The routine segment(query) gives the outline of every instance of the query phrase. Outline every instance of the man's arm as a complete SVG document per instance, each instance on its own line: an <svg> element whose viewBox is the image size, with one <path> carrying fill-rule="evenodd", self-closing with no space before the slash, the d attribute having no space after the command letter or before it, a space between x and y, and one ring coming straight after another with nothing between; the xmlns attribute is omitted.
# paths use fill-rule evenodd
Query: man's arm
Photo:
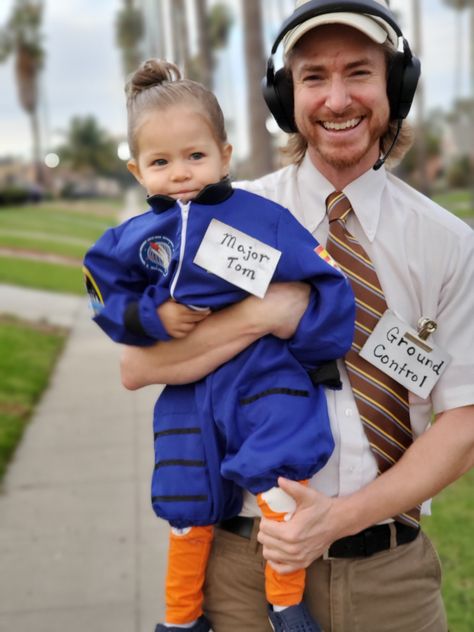
<svg viewBox="0 0 474 632"><path fill-rule="evenodd" d="M276 283L271 285L263 300L253 296L225 309L210 315L197 325L189 335L184 338L158 343L151 347L124 347L121 362L122 383L127 388L133 390L149 384L185 384L200 379L236 355L260 337L269 334L288 339L294 332L307 306L310 290L308 285L303 283Z"/></svg>
<svg viewBox="0 0 474 632"><path fill-rule="evenodd" d="M263 554L279 571L286 572L307 566L324 552L335 540L358 532L370 526L400 513L434 496L469 470L474 466L474 405L446 411L437 416L435 423L412 444L397 464L356 493L343 497L331 498L293 482L280 479L281 487L297 500L297 509L291 520L285 523L262 519L259 540L264 545Z"/></svg>

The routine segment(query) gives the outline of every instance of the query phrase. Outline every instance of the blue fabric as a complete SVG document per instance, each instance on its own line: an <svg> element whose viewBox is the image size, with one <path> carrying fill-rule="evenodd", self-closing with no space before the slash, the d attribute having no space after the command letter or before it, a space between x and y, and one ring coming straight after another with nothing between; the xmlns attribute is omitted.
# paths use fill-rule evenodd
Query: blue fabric
<svg viewBox="0 0 474 632"><path fill-rule="evenodd" d="M100 293L103 302L94 319L112 339L126 344L145 345L167 338L155 308L170 296L170 288L174 282L174 298L180 303L217 310L246 297L246 292L194 264L193 260L210 221L215 218L283 252L272 281L307 281L311 286L310 301L293 338L287 342L271 336L264 337L200 382L182 387L167 386L156 405L154 416L156 463L152 484L153 506L156 513L177 527L210 524L238 513L241 503L239 485L255 493L274 486L279 475L298 480L309 478L327 462L333 448L323 387L312 385L306 371L344 355L352 342L354 323L354 299L349 283L343 274L316 254L317 242L286 209L262 197L237 189L226 199L218 204L191 202L185 236L178 202L164 210L159 206L108 231L86 254L85 265ZM131 328L125 317L126 309L135 304L138 322ZM201 432L163 434L162 430L185 429L187 424ZM180 265L180 249L184 236L186 248ZM202 500L176 500L178 496L198 498ZM163 501L165 495L175 500Z"/></svg>

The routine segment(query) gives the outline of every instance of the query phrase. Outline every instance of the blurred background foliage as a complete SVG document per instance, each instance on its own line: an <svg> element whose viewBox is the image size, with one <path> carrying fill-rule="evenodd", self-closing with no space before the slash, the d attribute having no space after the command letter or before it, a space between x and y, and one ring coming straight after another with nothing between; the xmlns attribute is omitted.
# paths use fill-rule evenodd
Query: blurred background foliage
<svg viewBox="0 0 474 632"><path fill-rule="evenodd" d="M276 25L287 15L292 2L281 0L117 0L115 14L110 16L115 28L115 41L124 79L148 56L166 57L179 65L186 76L202 82L212 89L216 88L220 52L229 48L230 35L237 27L241 31L245 88L246 155L238 152L233 171L234 178L256 177L281 165L279 149L285 142L285 135L275 128L261 96L260 84L272 35L268 28L269 16ZM48 0L12 0L10 14L0 29L0 63L14 57L15 78L19 103L29 118L32 150L30 160L15 169L14 158L0 156L0 203L18 198L18 189L26 189L30 200L48 196L75 195L120 195L123 188L132 184L124 164L127 154L125 139L104 128L93 115L73 115L60 143L50 147L41 132L41 77L48 69L48 43L43 34L43 22ZM416 143L397 170L398 174L424 192L435 195L443 190L465 190L464 204L470 213L474 207L474 98L474 0L443 0L456 21L455 64L453 71L455 96L450 112L426 110L423 81L419 87L416 103L410 118L416 133ZM423 19L421 0L409 0L413 26L412 47L423 60L421 28ZM229 111L241 107L234 102L231 108L223 103L231 137L237 113ZM470 95L462 94L462 73L469 66ZM464 55L462 31L468 22L470 54Z"/></svg>

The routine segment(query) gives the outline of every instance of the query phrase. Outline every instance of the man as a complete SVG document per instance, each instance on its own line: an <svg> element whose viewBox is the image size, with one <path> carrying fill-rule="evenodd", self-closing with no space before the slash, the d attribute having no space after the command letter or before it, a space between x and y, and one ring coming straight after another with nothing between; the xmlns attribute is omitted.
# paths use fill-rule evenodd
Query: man
<svg viewBox="0 0 474 632"><path fill-rule="evenodd" d="M270 629L263 594L262 553L280 572L308 566L306 604L325 632L446 632L447 624L440 592L440 569L436 553L424 533L417 528L417 505L423 503L422 513L429 511L427 501L474 465L474 326L473 322L474 238L471 229L391 175L378 163L382 152L388 153L397 125L387 93L387 75L399 37L391 22L368 10L334 12L334 2L327 12L309 16L284 35L285 58L293 82L294 122L299 133L291 138L294 164L245 186L286 206L334 254L355 248L367 269L373 266L388 308L396 315L399 331L416 330L421 316L436 321L438 328L428 341L453 358L427 395L412 387L407 394L412 437L400 454L386 470L375 457L382 452L367 427L373 423L360 402L363 388L354 385L350 359L340 365L343 389L328 392L328 405L336 448L327 466L315 476L307 489L282 479L279 485L295 498L296 510L288 523L259 522L254 499L248 496L240 519L218 527L207 579L207 611L215 632L263 632ZM263 301L252 298L204 320L187 337L149 349L125 349L122 366L124 383L129 389L156 382L179 383L198 379L234 355L260 335L291 336L304 310L307 297L304 285L273 285ZM342 233L331 237L328 215L354 246L341 245ZM333 218L331 209L347 199L350 207L343 217ZM381 417L392 416L375 398L365 398ZM402 156L403 130L393 153ZM323 2L297 2L300 11ZM384 2L365 2L360 4L386 7Z"/></svg>

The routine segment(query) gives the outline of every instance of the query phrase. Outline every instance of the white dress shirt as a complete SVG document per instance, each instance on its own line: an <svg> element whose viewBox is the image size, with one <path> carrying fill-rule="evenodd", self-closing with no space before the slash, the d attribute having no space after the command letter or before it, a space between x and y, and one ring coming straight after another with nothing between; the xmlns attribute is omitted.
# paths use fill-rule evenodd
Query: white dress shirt
<svg viewBox="0 0 474 632"><path fill-rule="evenodd" d="M358 239L373 261L389 308L401 319L415 329L421 316L436 320L439 329L429 339L450 354L452 361L426 400L409 392L411 425L415 437L424 431L431 422L433 414L474 403L474 232L463 222L382 168L378 172L371 169L347 186L343 191L354 209L347 221L348 230ZM329 496L346 495L358 490L377 476L377 466L366 437L343 363L338 362L344 388L339 391L326 389L330 421L335 441L335 449L327 465L312 478L311 485ZM317 171L307 154L300 166L291 165L255 181L240 182L236 185L273 200L288 208L301 223L325 246L328 234L328 222L324 200L335 188ZM253 496L246 493L242 515L260 515ZM429 503L424 503L423 512L429 514Z"/></svg>

